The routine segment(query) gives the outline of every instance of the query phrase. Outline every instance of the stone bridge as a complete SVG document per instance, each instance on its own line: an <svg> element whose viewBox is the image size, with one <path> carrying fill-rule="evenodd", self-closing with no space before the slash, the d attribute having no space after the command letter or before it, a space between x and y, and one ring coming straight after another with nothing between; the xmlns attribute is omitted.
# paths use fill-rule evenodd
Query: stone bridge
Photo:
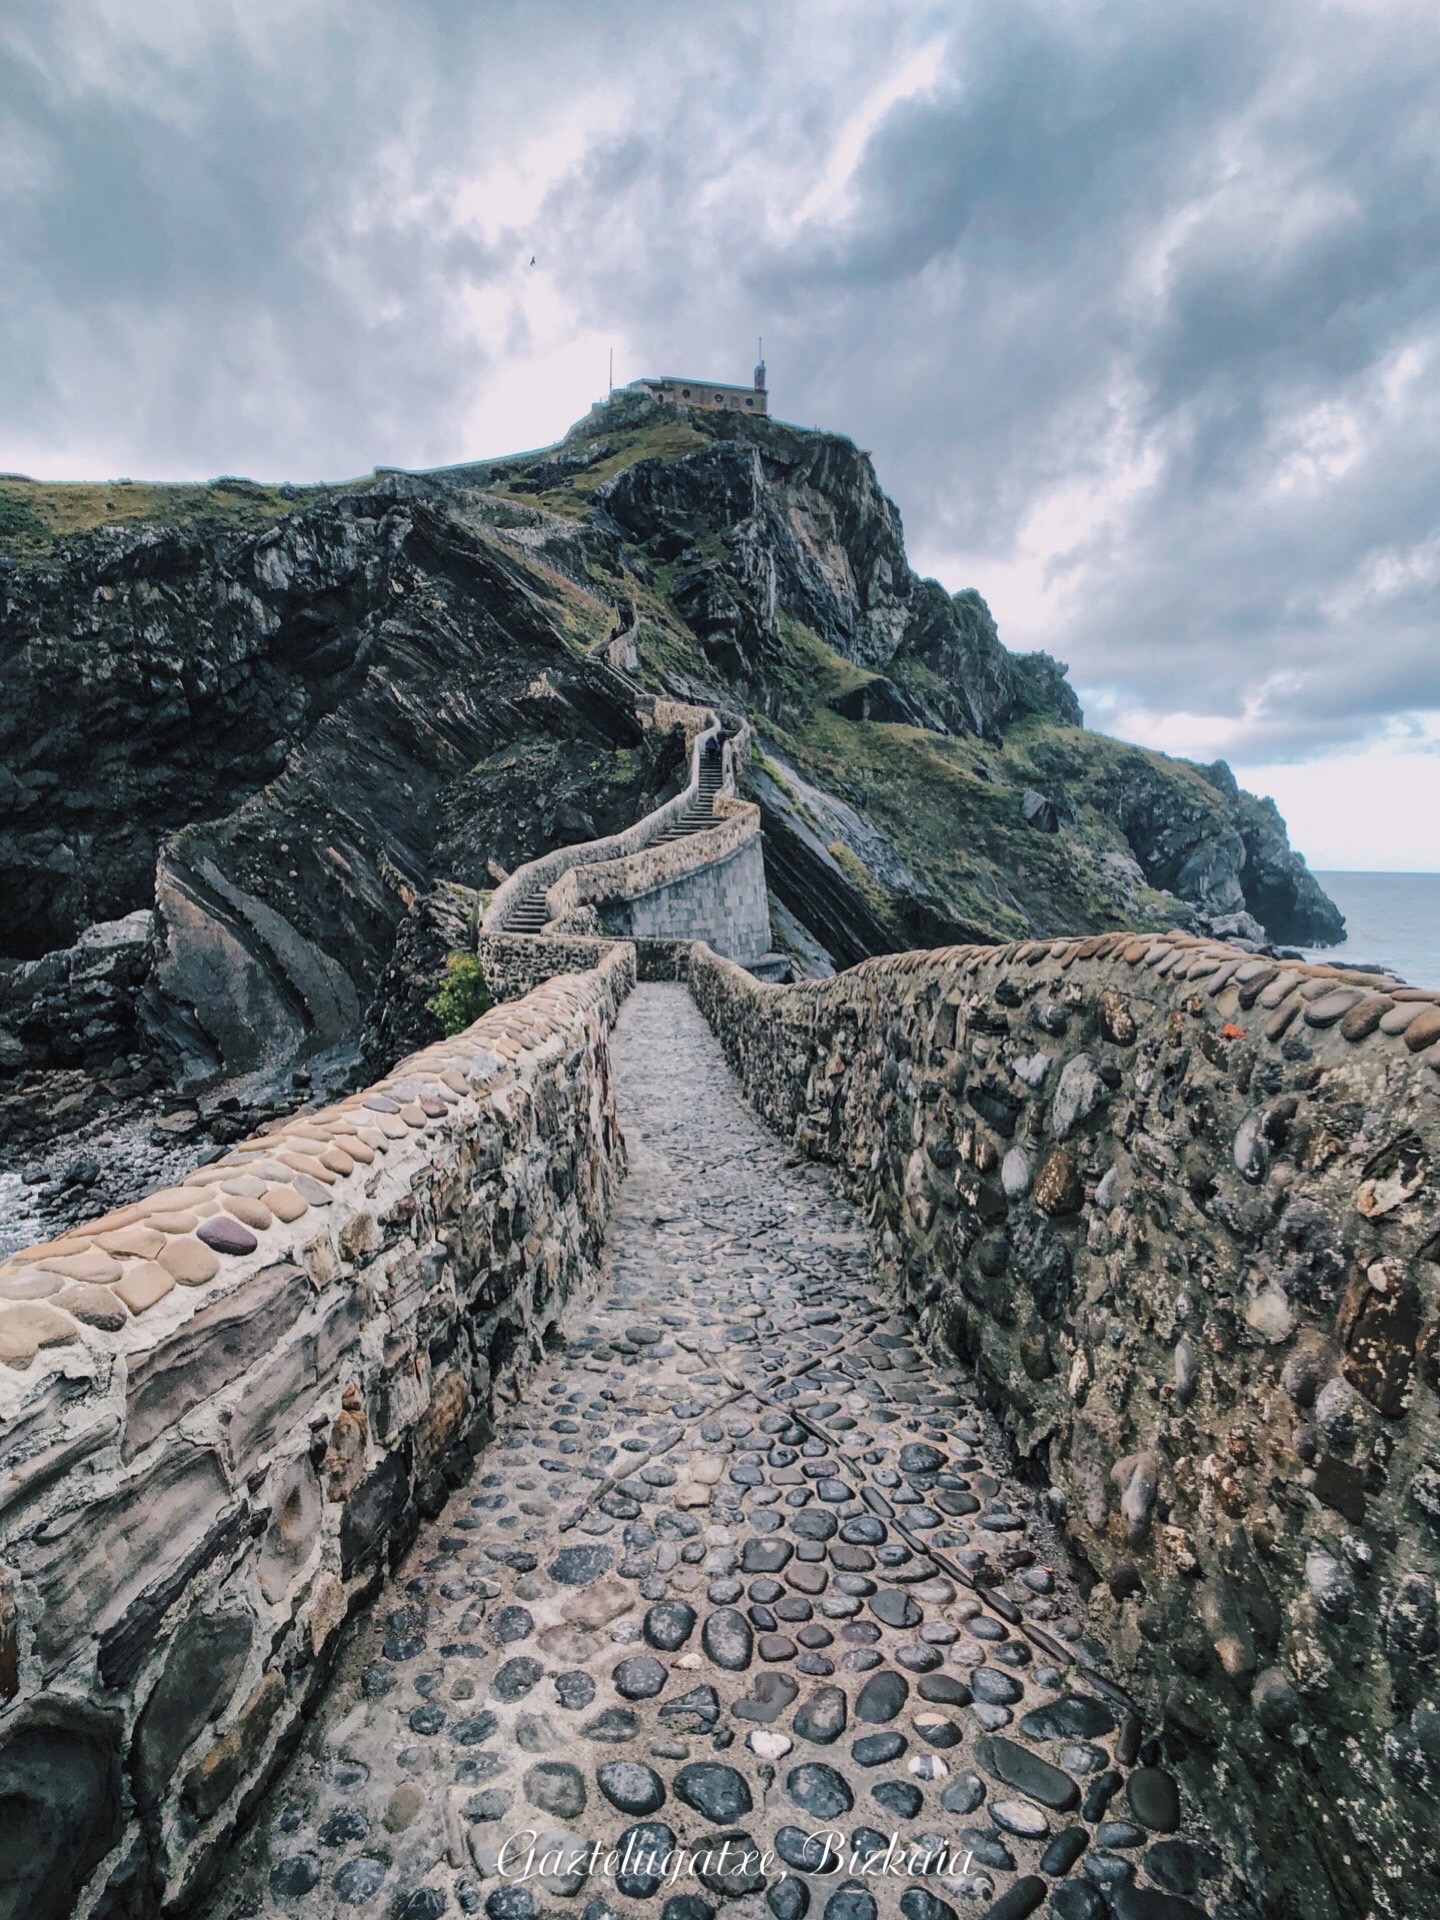
<svg viewBox="0 0 1440 1920"><path fill-rule="evenodd" d="M637 711L646 724L681 727L690 750L689 781L680 793L619 834L561 847L519 868L493 893L482 919L481 953L488 959L494 936L520 933L559 935L607 931L631 938L703 940L717 952L763 971L776 971L782 956L770 954L770 925L759 806L738 796L739 783L748 761L752 736L749 722L743 720L730 738L715 711L642 695ZM719 769L710 756L720 748Z"/></svg>
<svg viewBox="0 0 1440 1920"><path fill-rule="evenodd" d="M1433 1804L1440 1777L1436 1620L1440 998L1344 970L1281 966L1183 936L1129 936L889 956L821 984L770 986L702 945L492 934L486 962L507 1003L335 1107L296 1116L187 1177L0 1269L0 1916L327 1915L648 1920L966 1920L1422 1915L1440 1910Z"/></svg>

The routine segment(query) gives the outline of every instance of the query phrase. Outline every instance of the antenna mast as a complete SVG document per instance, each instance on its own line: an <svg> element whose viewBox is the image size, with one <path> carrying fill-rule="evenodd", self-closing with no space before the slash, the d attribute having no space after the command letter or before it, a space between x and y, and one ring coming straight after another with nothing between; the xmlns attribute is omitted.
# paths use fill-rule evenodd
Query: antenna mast
<svg viewBox="0 0 1440 1920"><path fill-rule="evenodd" d="M612 346L609 350L609 374L608 393L613 395L613 363L614 351Z"/></svg>

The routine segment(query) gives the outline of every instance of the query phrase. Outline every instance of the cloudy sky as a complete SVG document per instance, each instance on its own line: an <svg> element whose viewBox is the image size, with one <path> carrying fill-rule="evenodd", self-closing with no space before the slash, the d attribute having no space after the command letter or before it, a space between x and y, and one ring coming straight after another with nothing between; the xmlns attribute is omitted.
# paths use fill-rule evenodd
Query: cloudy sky
<svg viewBox="0 0 1440 1920"><path fill-rule="evenodd" d="M443 462L547 442L604 391L611 347L618 381L661 370L746 379L762 332L777 413L844 431L873 452L922 571L987 594L1007 641L1065 657L1094 725L1204 759L1225 754L1248 784L1275 793L1313 865L1440 870L1440 23L1433 0L1191 0L943 0L162 0L50 0L0 16L0 468L50 477L342 477L381 463Z"/></svg>

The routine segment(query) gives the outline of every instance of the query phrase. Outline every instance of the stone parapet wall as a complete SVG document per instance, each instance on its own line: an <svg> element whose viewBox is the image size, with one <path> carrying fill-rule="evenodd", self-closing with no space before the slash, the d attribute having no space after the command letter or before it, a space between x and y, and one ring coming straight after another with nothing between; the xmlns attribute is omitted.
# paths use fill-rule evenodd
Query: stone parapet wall
<svg viewBox="0 0 1440 1920"><path fill-rule="evenodd" d="M551 931L541 935L482 934L478 950L490 994L501 1003L519 999L558 974L583 971L600 965L602 958L621 943L634 949L636 977L641 982L688 982L696 943L689 939L644 938L622 942L609 933L594 937L556 937Z"/></svg>
<svg viewBox="0 0 1440 1920"><path fill-rule="evenodd" d="M643 718L662 732L677 726L682 729L687 750L693 750L695 743L717 723L713 709L657 697Z"/></svg>
<svg viewBox="0 0 1440 1920"><path fill-rule="evenodd" d="M609 1075L608 1030L636 975L632 947L592 942L590 971L560 976L404 1062L373 1088L244 1143L184 1181L0 1265L0 1720L0 1909L35 1920L70 1914L143 1917L186 1908L290 1744L332 1661L340 1629L487 1440L496 1394L515 1390L569 1297L591 1279L623 1158Z"/></svg>
<svg viewBox="0 0 1440 1920"><path fill-rule="evenodd" d="M1269 1915L1322 1917L1440 1912L1440 1851L1432 1812L1440 1789L1440 1656L1436 1612L1440 1514L1440 996L1346 969L1279 964L1185 936L1116 936L886 956L825 982L771 987L698 948L691 983L761 1114L809 1155L831 1162L868 1215L879 1255L933 1340L971 1363L1062 1520L1088 1579L1093 1626Z"/></svg>
<svg viewBox="0 0 1440 1920"><path fill-rule="evenodd" d="M486 984L496 1002L509 1002L520 999L559 974L592 970L619 944L611 934L590 935L559 933L552 930L538 935L481 932L477 950Z"/></svg>
<svg viewBox="0 0 1440 1920"><path fill-rule="evenodd" d="M720 823L713 828L688 834L684 838L651 845L623 858L571 869L548 888L546 896L550 924L566 920L590 906L602 908L668 887L699 870L726 861L745 844L760 837L761 817L758 805L721 792L716 798L713 810Z"/></svg>
<svg viewBox="0 0 1440 1920"><path fill-rule="evenodd" d="M560 972L583 971L600 964L602 956L622 942L609 933L595 937L556 937L551 931L541 935L482 934L478 950L489 989L497 1002L519 999ZM623 942L634 949L637 981L689 983L692 958L698 947L692 939L641 938Z"/></svg>
<svg viewBox="0 0 1440 1920"><path fill-rule="evenodd" d="M721 724L713 711L669 702L655 702L650 718L662 707L669 711L669 724L682 724L691 758L689 781L683 791L625 830L603 838L559 848L517 869L492 894L481 923L486 931L503 931L514 907L538 893L544 894L562 874L577 866L623 858L649 845L683 814L698 793L703 745Z"/></svg>
<svg viewBox="0 0 1440 1920"><path fill-rule="evenodd" d="M485 932L504 932L515 907L539 894L550 895L558 881L590 866L617 863L652 847L672 824L679 821L699 795L702 758L707 740L721 727L714 710L655 700L647 716L653 724L682 724L691 754L690 777L684 790L629 828L604 838L560 848L519 868L493 892L481 925ZM752 731L747 720L724 745L722 790L715 803L718 812L726 799L733 800L736 787L749 763ZM552 913L570 922L578 910L578 903L559 896Z"/></svg>
<svg viewBox="0 0 1440 1920"><path fill-rule="evenodd" d="M637 979L645 983L658 982L689 983L692 958L697 944L689 939L640 938L632 941L637 957Z"/></svg>

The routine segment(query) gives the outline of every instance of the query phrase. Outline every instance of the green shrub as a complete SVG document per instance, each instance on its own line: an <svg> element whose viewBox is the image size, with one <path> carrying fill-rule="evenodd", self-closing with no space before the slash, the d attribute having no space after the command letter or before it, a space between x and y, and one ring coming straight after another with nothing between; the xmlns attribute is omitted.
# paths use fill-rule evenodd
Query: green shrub
<svg viewBox="0 0 1440 1920"><path fill-rule="evenodd" d="M447 1037L455 1035L478 1019L494 1005L478 958L472 954L452 951L446 958L443 983L438 993L427 1002L428 1009L434 1013Z"/></svg>

